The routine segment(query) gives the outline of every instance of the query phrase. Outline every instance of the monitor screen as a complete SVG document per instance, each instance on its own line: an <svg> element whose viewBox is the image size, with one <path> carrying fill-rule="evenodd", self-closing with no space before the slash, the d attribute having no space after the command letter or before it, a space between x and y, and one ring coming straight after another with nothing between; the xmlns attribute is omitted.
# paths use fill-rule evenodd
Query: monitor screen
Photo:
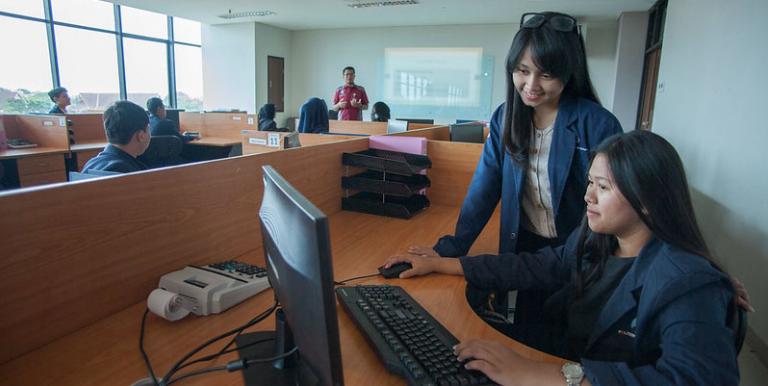
<svg viewBox="0 0 768 386"><path fill-rule="evenodd" d="M300 372L309 372L312 376L312 381L301 380L298 384L311 384L330 386L343 385L343 378L336 306L333 287L333 274L328 221L326 216L270 166L263 166L264 193L259 215L263 240L263 245L269 279L281 308L289 332L298 351Z"/></svg>
<svg viewBox="0 0 768 386"><path fill-rule="evenodd" d="M484 143L484 123L465 123L463 124L456 124L450 125L450 135L451 141L478 143Z"/></svg>
<svg viewBox="0 0 768 386"><path fill-rule="evenodd" d="M403 132L407 131L408 123L407 121L391 119L388 120L387 129L387 134L391 134L396 133Z"/></svg>

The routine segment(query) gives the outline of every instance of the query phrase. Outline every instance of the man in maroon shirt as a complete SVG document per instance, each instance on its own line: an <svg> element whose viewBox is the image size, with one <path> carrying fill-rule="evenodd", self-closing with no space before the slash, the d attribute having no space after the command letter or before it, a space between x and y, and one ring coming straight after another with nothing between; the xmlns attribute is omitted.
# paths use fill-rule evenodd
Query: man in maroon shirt
<svg viewBox="0 0 768 386"><path fill-rule="evenodd" d="M355 76L355 71L354 67L348 66L343 69L343 73L345 84L337 88L334 93L332 100L333 101L332 110L337 111L339 120L362 120L362 110L367 110L369 102L364 87L354 84Z"/></svg>

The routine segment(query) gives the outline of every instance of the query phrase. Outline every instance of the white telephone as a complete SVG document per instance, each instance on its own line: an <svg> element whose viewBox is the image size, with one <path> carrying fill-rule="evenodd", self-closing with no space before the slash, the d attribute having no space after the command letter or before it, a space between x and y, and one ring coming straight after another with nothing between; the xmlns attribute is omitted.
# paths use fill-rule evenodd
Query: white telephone
<svg viewBox="0 0 768 386"><path fill-rule="evenodd" d="M191 312L197 315L208 315L214 313L219 313L270 287L267 276L266 268L231 260L204 266L188 266L180 270L163 275L159 282L159 288L152 291L147 301L149 309L154 313L170 321L175 321L184 317Z"/></svg>

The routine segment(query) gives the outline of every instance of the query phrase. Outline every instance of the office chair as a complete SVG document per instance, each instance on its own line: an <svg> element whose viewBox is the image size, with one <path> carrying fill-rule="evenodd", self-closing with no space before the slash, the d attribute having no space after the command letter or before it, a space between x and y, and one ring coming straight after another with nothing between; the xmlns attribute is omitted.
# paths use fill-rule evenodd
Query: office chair
<svg viewBox="0 0 768 386"><path fill-rule="evenodd" d="M737 355L739 354L742 348L745 338L747 327L747 311L733 302L729 307L729 318L728 327L734 331L735 347Z"/></svg>
<svg viewBox="0 0 768 386"><path fill-rule="evenodd" d="M123 174L121 173L108 171L98 170L91 170L87 172L77 172L71 171L68 173L69 181L77 181L97 178L99 177Z"/></svg>
<svg viewBox="0 0 768 386"><path fill-rule="evenodd" d="M138 159L150 168L154 168L181 164L185 162L181 155L183 148L183 143L181 139L175 136L153 136L147 149Z"/></svg>

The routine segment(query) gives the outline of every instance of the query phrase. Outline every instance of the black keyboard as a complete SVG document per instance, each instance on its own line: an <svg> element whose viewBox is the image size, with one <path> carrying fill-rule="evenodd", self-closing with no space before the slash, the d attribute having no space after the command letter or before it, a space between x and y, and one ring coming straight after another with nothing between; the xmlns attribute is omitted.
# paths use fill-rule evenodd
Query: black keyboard
<svg viewBox="0 0 768 386"><path fill-rule="evenodd" d="M466 370L453 353L452 347L460 342L400 287L384 285L367 285L351 287L336 287L336 294L343 307L372 345L388 371L398 374L406 378L409 385L429 386L458 385L495 385L481 372Z"/></svg>

